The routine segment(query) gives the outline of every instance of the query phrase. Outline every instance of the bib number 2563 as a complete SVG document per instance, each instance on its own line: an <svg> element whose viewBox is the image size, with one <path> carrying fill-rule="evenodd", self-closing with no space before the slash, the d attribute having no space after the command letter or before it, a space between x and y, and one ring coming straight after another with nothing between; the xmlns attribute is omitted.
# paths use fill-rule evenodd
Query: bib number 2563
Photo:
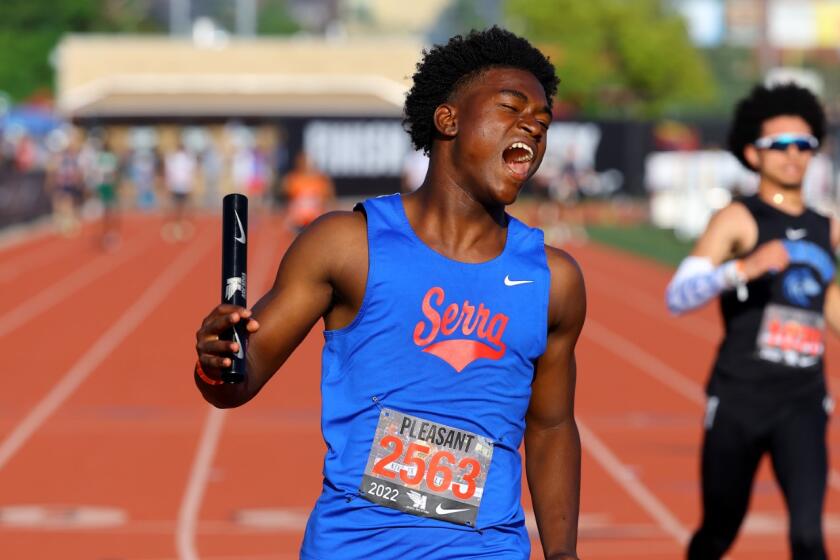
<svg viewBox="0 0 840 560"><path fill-rule="evenodd" d="M381 413L360 490L366 498L376 503L415 515L438 518L450 522L474 526L493 452L492 442L488 439L470 432L385 408Z"/></svg>

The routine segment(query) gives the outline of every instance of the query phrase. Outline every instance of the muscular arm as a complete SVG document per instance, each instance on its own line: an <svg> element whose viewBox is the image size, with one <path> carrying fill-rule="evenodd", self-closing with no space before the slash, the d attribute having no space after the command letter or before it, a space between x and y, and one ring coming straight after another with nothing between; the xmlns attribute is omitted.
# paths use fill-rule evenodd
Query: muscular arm
<svg viewBox="0 0 840 560"><path fill-rule="evenodd" d="M682 261L666 290L666 303L670 311L675 314L683 313L701 306L715 297L725 289L732 288L741 278L737 263L731 261L726 264L721 264L744 250L748 246L750 233L744 224L754 223L746 208L741 203L734 203L714 215L689 256Z"/></svg>
<svg viewBox="0 0 840 560"><path fill-rule="evenodd" d="M585 318L586 300L582 275L573 260L562 251L547 247L546 252L551 273L551 285L549 311L549 330L546 350L537 362L531 400L526 419L525 444L527 477L543 550L547 560L555 560L576 558L576 549L580 486L580 440L574 417L574 397L576 373L574 349Z"/></svg>
<svg viewBox="0 0 840 560"><path fill-rule="evenodd" d="M829 328L835 335L840 336L840 286L834 281L828 285L825 298L824 309L824 316L826 323Z"/></svg>
<svg viewBox="0 0 840 560"><path fill-rule="evenodd" d="M705 231L696 244L691 254L683 260L666 290L666 302L671 312L677 314L702 306L723 291L739 287L739 298L749 297L745 287L747 282L768 272L782 270L787 266L789 256L782 241L775 240L764 243L745 258L734 259L751 251L755 246L758 234L756 222L744 205L737 202L728 206L713 217Z"/></svg>
<svg viewBox="0 0 840 560"><path fill-rule="evenodd" d="M359 262L366 268L365 219L357 213L335 212L319 219L295 240L281 261L273 286L253 308L252 319L243 311L215 311L208 316L197 334L199 358L203 368L212 379L218 377L230 350L230 343L213 339L227 326L240 320L246 320L257 326L248 325L251 332L247 349L247 373L245 382L238 384L210 385L198 379L196 383L204 398L215 406L223 408L239 406L254 397L285 361L319 319L335 311L336 303L352 281L347 279L348 271L358 276ZM354 280L364 288L364 276ZM350 303L343 308L354 306Z"/></svg>
<svg viewBox="0 0 840 560"><path fill-rule="evenodd" d="M696 243L690 256L709 259L713 265L717 266L732 258L742 255L751 249L756 242L758 233L756 224L750 213L742 203L735 202L721 210L713 216L704 232Z"/></svg>

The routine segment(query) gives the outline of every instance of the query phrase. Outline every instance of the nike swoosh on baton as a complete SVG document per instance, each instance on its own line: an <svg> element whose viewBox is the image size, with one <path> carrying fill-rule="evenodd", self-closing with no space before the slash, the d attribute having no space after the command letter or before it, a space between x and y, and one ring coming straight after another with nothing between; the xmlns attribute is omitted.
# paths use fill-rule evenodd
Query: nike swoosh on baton
<svg viewBox="0 0 840 560"><path fill-rule="evenodd" d="M507 286L517 286L517 285L533 283L535 281L531 280L511 280L507 274L504 279L504 284Z"/></svg>
<svg viewBox="0 0 840 560"><path fill-rule="evenodd" d="M242 345L239 337L235 329L233 332L234 338L236 342L238 345L238 350L235 354L236 357L240 359L244 358L244 354Z"/></svg>
<svg viewBox="0 0 840 560"><path fill-rule="evenodd" d="M246 244L246 238L244 230L239 217L238 212L234 211L235 216L238 227L239 235L234 237L235 240L242 244Z"/></svg>
<svg viewBox="0 0 840 560"><path fill-rule="evenodd" d="M469 508L459 509L451 509L443 508L439 503L434 511L440 515L444 515L461 512L469 511Z"/></svg>

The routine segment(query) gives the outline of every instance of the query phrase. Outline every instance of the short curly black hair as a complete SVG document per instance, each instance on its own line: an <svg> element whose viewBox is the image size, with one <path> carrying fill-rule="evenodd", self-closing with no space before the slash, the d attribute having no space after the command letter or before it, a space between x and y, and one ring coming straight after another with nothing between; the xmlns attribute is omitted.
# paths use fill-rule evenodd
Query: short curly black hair
<svg viewBox="0 0 840 560"><path fill-rule="evenodd" d="M429 154L436 131L433 122L433 116L437 107L449 100L464 84L484 71L493 68L516 68L531 72L541 84L549 101L555 96L559 82L554 67L546 56L527 40L497 26L480 31L473 30L466 37L459 35L453 37L444 45L435 45L429 50L424 50L422 58L413 77L413 84L405 100L403 126L409 134L414 147Z"/></svg>
<svg viewBox="0 0 840 560"><path fill-rule="evenodd" d="M745 158L744 151L746 146L756 141L760 136L763 123L767 120L778 116L789 115L800 116L810 127L812 133L821 143L825 134L826 126L826 117L820 102L811 91L792 83L787 83L768 87L761 85L755 86L749 95L740 101L736 107L728 137L728 147L732 154L747 168L756 171Z"/></svg>

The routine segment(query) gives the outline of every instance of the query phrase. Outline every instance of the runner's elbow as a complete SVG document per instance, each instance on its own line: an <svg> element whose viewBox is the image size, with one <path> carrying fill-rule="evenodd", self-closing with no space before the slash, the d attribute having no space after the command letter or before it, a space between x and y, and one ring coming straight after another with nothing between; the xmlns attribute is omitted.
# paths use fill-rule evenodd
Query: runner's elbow
<svg viewBox="0 0 840 560"><path fill-rule="evenodd" d="M226 385L217 387L198 387L205 401L214 407L220 409L226 409L235 408L243 405L249 401L253 395L248 395L238 387L234 385Z"/></svg>

